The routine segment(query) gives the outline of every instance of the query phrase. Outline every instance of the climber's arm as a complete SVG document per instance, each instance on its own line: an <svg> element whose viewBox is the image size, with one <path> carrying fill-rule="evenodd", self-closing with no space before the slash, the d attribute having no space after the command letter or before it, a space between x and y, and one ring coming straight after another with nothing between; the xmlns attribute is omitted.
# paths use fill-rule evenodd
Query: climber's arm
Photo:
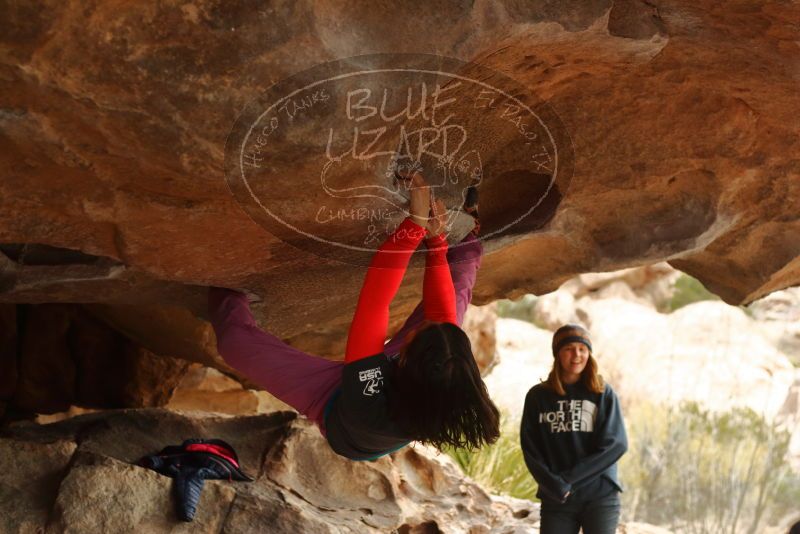
<svg viewBox="0 0 800 534"><path fill-rule="evenodd" d="M426 228L416 223L411 216L406 218L388 238L374 255L366 274L352 323L349 331L345 357L347 363L380 353L383 349L389 322L389 306L399 288L412 254L426 234Z"/></svg>
<svg viewBox="0 0 800 534"><path fill-rule="evenodd" d="M423 283L423 306L425 319L438 322L449 322L457 325L455 291L449 265L447 259L448 244L446 238L440 234L425 241L428 248L426 259L426 268Z"/></svg>

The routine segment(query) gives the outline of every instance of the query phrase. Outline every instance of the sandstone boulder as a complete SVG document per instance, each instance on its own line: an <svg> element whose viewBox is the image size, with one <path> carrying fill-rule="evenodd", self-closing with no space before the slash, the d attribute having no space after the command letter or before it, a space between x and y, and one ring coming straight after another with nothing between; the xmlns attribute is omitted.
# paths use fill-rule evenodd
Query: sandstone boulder
<svg viewBox="0 0 800 534"><path fill-rule="evenodd" d="M153 406L165 405L190 364L180 359L153 353L93 316L80 306L72 304L4 305L0 319L0 399L9 417L29 417L35 414L51 414L63 411L74 405L92 409Z"/></svg>
<svg viewBox="0 0 800 534"><path fill-rule="evenodd" d="M798 112L800 101L792 66L800 53L793 44L798 6L744 1L731 6L705 1L676 0L659 6L603 0L576 5L505 2L447 5L448 23L441 22L442 7L363 6L344 1L315 6L308 2L267 9L241 4L226 7L149 5L130 8L98 4L85 9L12 2L6 11L0 63L4 100L0 196L0 298L5 302L83 302L116 306L175 306L202 315L204 285L250 288L265 299L258 318L278 335L313 353L340 354L364 270L320 258L279 239L253 222L229 193L223 174L224 142L239 112L267 86L314 65L353 54L389 52L436 53L469 61L515 80L563 126L558 153L575 155L558 177L535 173L497 128L475 129L482 114L472 113L464 125L478 132L488 170L481 184L481 221L488 236L526 206L539 206L526 223L485 240L487 253L475 293L475 304L526 292L546 293L575 274L669 261L733 304L751 301L772 291L800 283L797 201ZM421 271L412 271L394 308L393 325L399 325L418 299ZM303 147L290 144L274 157L292 162L300 177L313 161ZM322 197L293 180L285 182L287 197L298 203ZM396 21L410 18L425 39L411 39ZM362 181L377 170L365 169L350 178ZM540 181L555 180L544 196ZM159 316L146 327L156 330Z"/></svg>
<svg viewBox="0 0 800 534"><path fill-rule="evenodd" d="M518 419L521 415L526 393L532 387L547 377L553 363L551 352L551 332L539 328L527 322L514 319L498 319L497 326L499 363L486 378L485 382L492 398L501 410L514 419Z"/></svg>
<svg viewBox="0 0 800 534"><path fill-rule="evenodd" d="M484 375L497 363L496 348L496 334L497 306L495 302L484 306L469 306L465 314L462 327L469 337L476 362Z"/></svg>
<svg viewBox="0 0 800 534"><path fill-rule="evenodd" d="M789 289L773 293L751 304L747 309L757 321L762 333L788 355L795 365L800 365L800 288L789 288Z"/></svg>
<svg viewBox="0 0 800 534"><path fill-rule="evenodd" d="M61 484L48 531L57 533L108 532L130 533L143 532L187 533L192 532L220 532L236 493L232 486L218 481L206 481L193 523L186 523L179 520L172 497L172 479L147 469L121 462L105 456L85 453L78 456Z"/></svg>
<svg viewBox="0 0 800 534"><path fill-rule="evenodd" d="M642 303L649 304L658 309L662 309L674 294L674 285L681 273L665 262L645 266L631 268L605 273L590 273L578 275L561 286L559 291L568 291L577 299L587 296L595 298L604 298L615 296L629 300L635 300L639 299Z"/></svg>
<svg viewBox="0 0 800 534"><path fill-rule="evenodd" d="M740 309L717 301L702 301L684 307L670 314L657 313L652 307L616 298L596 299L585 297L577 301L576 308L591 332L594 349L601 373L612 385L626 404L644 400L674 404L684 400L696 401L708 408L725 411L733 406L746 406L772 420L782 409L794 381L795 369L786 355L762 334L759 324ZM512 319L499 319L497 329L501 362L486 379L492 397L512 415L520 416L526 391L545 377L552 364L550 344L552 334L529 323Z"/></svg>
<svg viewBox="0 0 800 534"><path fill-rule="evenodd" d="M18 422L5 429L0 444L0 492L15 499L3 499L10 507L0 520L0 528L36 532L46 527L50 532L187 532L279 532L296 531L325 533L398 531L405 532L536 532L537 506L529 502L492 496L462 475L450 458L418 445L372 462L352 462L334 454L315 426L286 412L247 417L226 417L176 414L162 409L143 409L85 415L48 425ZM169 444L177 444L189 437L218 437L234 445L244 470L256 479L253 483L207 482L195 521L190 524L181 523L174 514L170 478L131 464Z"/></svg>
<svg viewBox="0 0 800 534"><path fill-rule="evenodd" d="M711 408L724 410L732 406L747 406L770 419L774 418L785 399L794 377L794 369L788 358L761 334L757 325L740 309L718 301L702 301L683 307L670 314L660 314L634 303L611 299L604 301L582 301L579 305L586 309L600 365L620 379L618 387L632 398L645 398L673 403L682 400L695 400Z"/></svg>
<svg viewBox="0 0 800 534"><path fill-rule="evenodd" d="M532 309L531 321L549 330L554 331L562 325L570 323L580 323L579 311L576 306L575 302L575 298L571 292L567 290L559 289L537 298Z"/></svg>
<svg viewBox="0 0 800 534"><path fill-rule="evenodd" d="M77 447L74 442L67 440L60 440L47 443L39 443L0 438L0 527L3 531L30 534L41 532L42 527L47 524L62 480L69 470L70 461Z"/></svg>
<svg viewBox="0 0 800 534"><path fill-rule="evenodd" d="M215 369L193 364L190 369L175 389L166 406L170 410L184 411L188 410L231 414L232 415L252 415L277 411L292 411L292 408L264 391L243 388L241 383L225 375Z"/></svg>

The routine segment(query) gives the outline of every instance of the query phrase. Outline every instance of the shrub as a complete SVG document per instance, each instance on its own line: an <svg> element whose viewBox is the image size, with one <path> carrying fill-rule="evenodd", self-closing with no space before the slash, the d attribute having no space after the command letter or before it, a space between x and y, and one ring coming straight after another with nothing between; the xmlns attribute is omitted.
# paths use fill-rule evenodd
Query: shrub
<svg viewBox="0 0 800 534"><path fill-rule="evenodd" d="M529 322L533 322L533 311L536 304L537 297L532 294L527 294L517 300L502 299L497 301L497 316L503 318L511 318Z"/></svg>
<svg viewBox="0 0 800 534"><path fill-rule="evenodd" d="M707 290L700 281L686 274L682 274L675 282L673 295L668 304L668 311L671 312L692 303L707 300L719 300L719 297Z"/></svg>
<svg viewBox="0 0 800 534"><path fill-rule="evenodd" d="M779 429L748 408L735 408L723 414L701 409L697 403L684 403L678 410L642 404L625 417L630 439L630 449L620 462L620 470L628 489L623 495L623 512L626 519L671 526L675 530L689 533L758 532L766 519L778 519L800 501L797 475L791 472L786 462L790 433Z"/></svg>
<svg viewBox="0 0 800 534"><path fill-rule="evenodd" d="M450 449L446 451L459 465L465 474L492 492L499 493L522 499L536 500L535 496L537 489L536 482L527 470L519 443L519 429L516 422L504 416L500 439L493 444L474 451L462 449Z"/></svg>
<svg viewBox="0 0 800 534"><path fill-rule="evenodd" d="M767 520L774 523L793 512L800 499L800 476L792 472L786 462L789 434L747 408L736 408L724 413L706 411L695 403L686 403L675 409L646 403L640 403L624 413L630 448L620 461L620 477L625 489L623 495L623 520L643 522L671 527L675 531L691 534L742 533L759 533ZM466 474L491 491L534 501L537 487L525 464L519 444L519 429L516 421L504 417L502 435L496 443L476 451L453 449L447 451Z"/></svg>

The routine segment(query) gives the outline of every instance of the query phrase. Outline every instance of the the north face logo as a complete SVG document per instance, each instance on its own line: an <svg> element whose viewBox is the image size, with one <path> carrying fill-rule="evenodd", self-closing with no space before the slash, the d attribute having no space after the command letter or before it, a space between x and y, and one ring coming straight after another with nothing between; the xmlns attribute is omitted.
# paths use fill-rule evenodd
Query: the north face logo
<svg viewBox="0 0 800 534"><path fill-rule="evenodd" d="M363 393L364 395L371 396L381 392L380 390L383 384L383 376L380 368L374 368L361 371L358 374L360 382L366 382L366 384Z"/></svg>
<svg viewBox="0 0 800 534"><path fill-rule="evenodd" d="M570 432L593 432L597 413L597 406L592 402L588 400L564 400L562 401L557 401L558 407L558 411L543 412L539 414L539 422L548 424L551 433Z"/></svg>

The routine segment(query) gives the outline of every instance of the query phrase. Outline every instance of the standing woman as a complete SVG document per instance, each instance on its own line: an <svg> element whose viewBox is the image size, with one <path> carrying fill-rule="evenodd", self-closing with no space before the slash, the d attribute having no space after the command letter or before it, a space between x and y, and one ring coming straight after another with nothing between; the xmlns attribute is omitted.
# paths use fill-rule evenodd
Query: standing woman
<svg viewBox="0 0 800 534"><path fill-rule="evenodd" d="M547 380L531 388L526 397L520 431L521 446L527 467L538 484L537 496L541 501L541 534L576 534L583 528L583 534L613 534L616 530L620 513L619 493L622 489L617 476L617 462L627 449L627 439L618 398L610 386L604 383L599 374L588 331L579 325L566 324L554 333L552 344L554 363Z"/></svg>
<svg viewBox="0 0 800 534"><path fill-rule="evenodd" d="M499 437L499 414L482 380L466 333L459 327L470 300L483 248L473 232L450 251L443 233L446 215L441 200L431 205L431 192L420 173L410 177L411 213L376 251L368 268L348 336L344 362L327 360L295 349L256 325L244 294L221 288L209 289L209 313L217 338L218 350L227 363L318 425L335 453L353 460L374 460L417 440L434 446L475 447L494 442ZM389 306L399 288L412 254L424 238L427 250L421 302L397 334L385 345L389 318ZM477 201L474 193L463 208L476 216Z"/></svg>

